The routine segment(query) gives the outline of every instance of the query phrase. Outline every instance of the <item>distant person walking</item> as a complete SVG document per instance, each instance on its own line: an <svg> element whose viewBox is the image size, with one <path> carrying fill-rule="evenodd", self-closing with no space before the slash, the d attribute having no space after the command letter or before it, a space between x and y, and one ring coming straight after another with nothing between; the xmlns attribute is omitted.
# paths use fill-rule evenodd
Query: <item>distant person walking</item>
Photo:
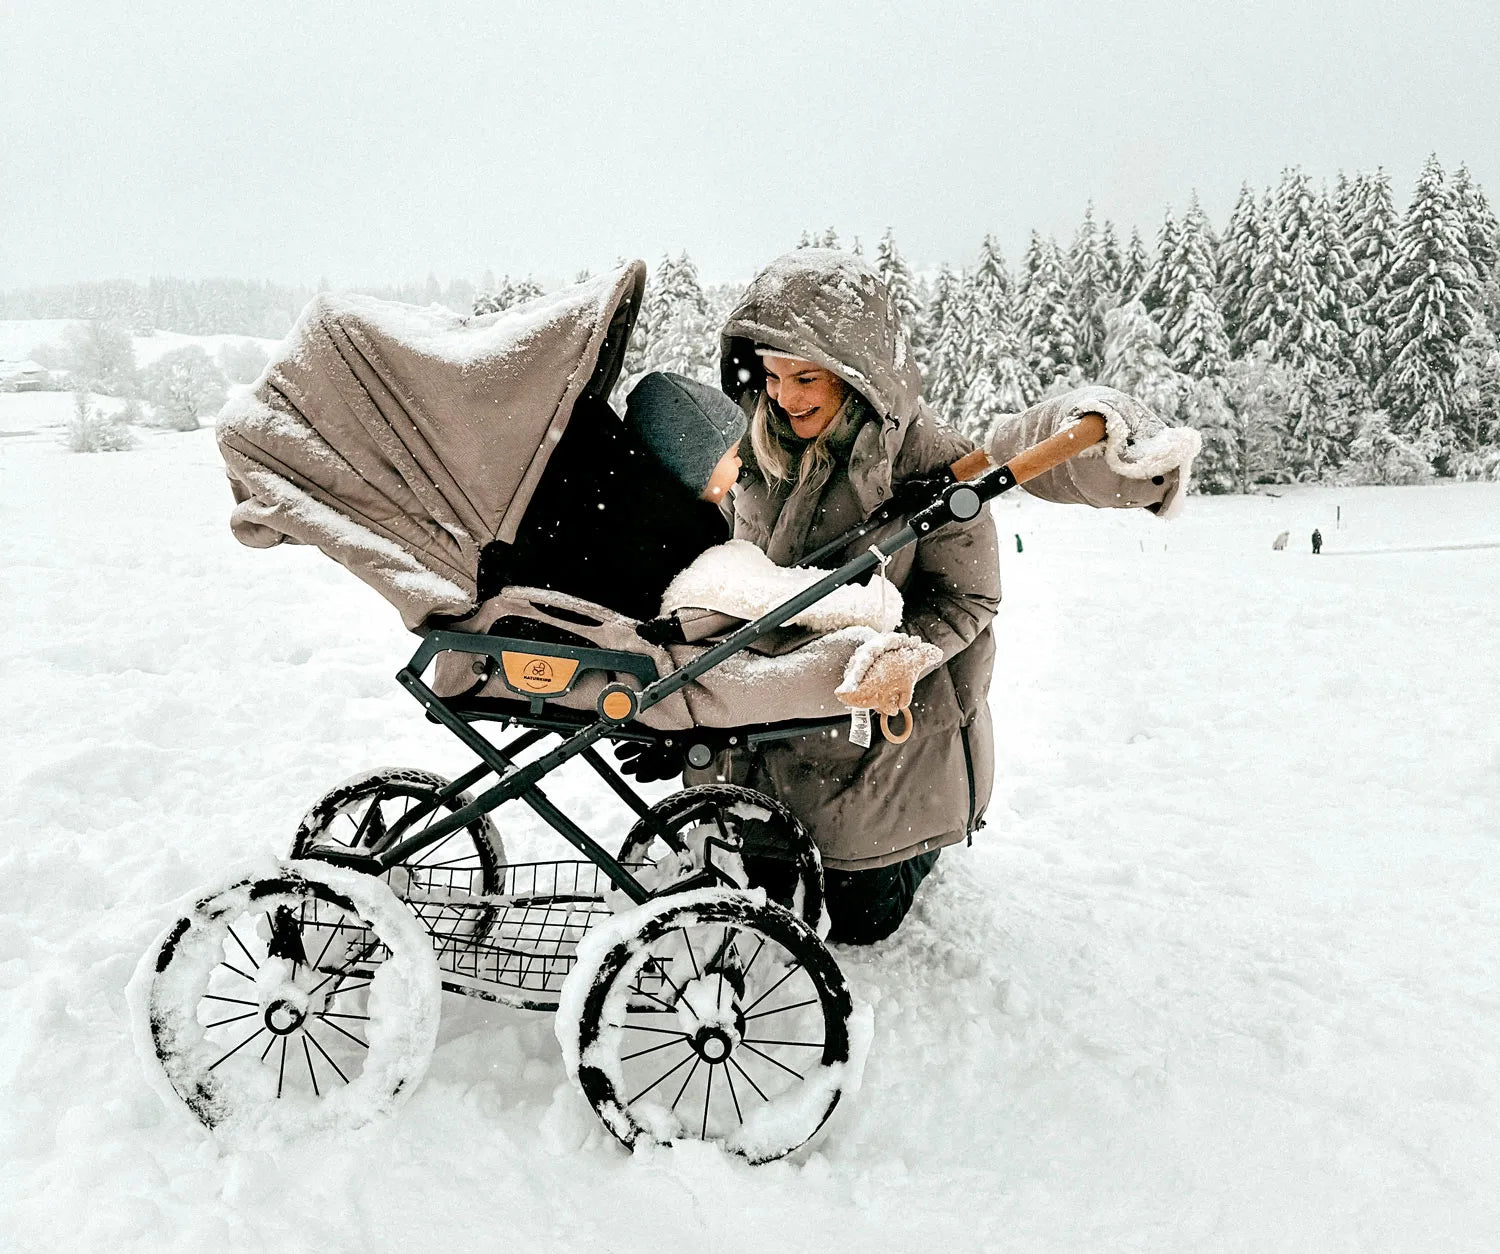
<svg viewBox="0 0 1500 1254"><path fill-rule="evenodd" d="M1321 532L1315 528L1312 533L1311 538L1312 551L1315 556L1321 552L1322 542Z"/></svg>

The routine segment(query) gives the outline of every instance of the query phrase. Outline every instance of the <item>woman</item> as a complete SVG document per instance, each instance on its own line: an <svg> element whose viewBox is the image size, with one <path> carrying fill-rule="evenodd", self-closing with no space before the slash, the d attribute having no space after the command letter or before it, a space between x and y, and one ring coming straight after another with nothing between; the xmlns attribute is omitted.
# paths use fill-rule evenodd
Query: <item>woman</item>
<svg viewBox="0 0 1500 1254"><path fill-rule="evenodd" d="M722 386L750 415L748 438L740 444L744 466L729 505L735 537L752 541L780 565L791 565L860 522L889 499L896 484L941 470L973 447L953 430L937 423L920 400L920 375L887 288L859 258L824 250L800 250L773 263L754 280L722 331ZM833 941L868 943L884 938L898 926L942 847L964 840L978 826L991 789L992 751L987 695L994 650L989 627L1000 598L996 533L987 510L969 523L949 526L895 555L885 573L905 598L901 629L938 647L944 661L914 688L912 736L901 745L879 738L865 750L839 730L766 745L754 754L735 753L715 765L714 773L779 796L804 820L824 855ZM885 537L879 531L858 542L855 552ZM831 566L853 555L846 552L825 560Z"/></svg>

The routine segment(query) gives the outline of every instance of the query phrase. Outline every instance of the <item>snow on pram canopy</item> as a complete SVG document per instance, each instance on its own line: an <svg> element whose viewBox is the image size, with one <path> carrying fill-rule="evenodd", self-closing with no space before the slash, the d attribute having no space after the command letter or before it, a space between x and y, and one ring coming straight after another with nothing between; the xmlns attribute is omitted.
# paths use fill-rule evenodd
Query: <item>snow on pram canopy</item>
<svg viewBox="0 0 1500 1254"><path fill-rule="evenodd" d="M645 265L637 260L607 274L494 314L467 318L437 307L422 309L360 296L320 295L309 304L250 394L230 402L219 416L217 435L236 501L230 524L238 540L254 548L289 542L315 545L380 592L415 630L434 617L465 615L475 607L481 550L490 541L511 542L579 397L606 397L619 374L644 287Z"/></svg>

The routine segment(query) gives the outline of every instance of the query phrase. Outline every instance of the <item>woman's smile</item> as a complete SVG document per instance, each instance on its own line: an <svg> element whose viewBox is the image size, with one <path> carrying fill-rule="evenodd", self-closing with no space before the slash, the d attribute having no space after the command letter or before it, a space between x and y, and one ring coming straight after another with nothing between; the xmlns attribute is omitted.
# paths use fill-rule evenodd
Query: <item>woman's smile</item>
<svg viewBox="0 0 1500 1254"><path fill-rule="evenodd" d="M812 440L822 434L836 416L847 394L848 385L832 372L804 360L776 355L763 354L768 397L786 414L795 435L801 440Z"/></svg>

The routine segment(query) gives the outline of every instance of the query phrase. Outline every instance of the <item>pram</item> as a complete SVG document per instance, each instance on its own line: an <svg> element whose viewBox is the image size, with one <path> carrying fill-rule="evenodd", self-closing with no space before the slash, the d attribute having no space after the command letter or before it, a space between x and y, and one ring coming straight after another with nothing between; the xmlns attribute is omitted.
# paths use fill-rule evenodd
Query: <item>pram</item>
<svg viewBox="0 0 1500 1254"><path fill-rule="evenodd" d="M700 769L720 750L842 728L849 716L776 717L807 679L774 659L791 684L746 683L734 665L823 597L875 573L892 554L947 523L975 518L991 498L1101 440L1105 423L1089 417L1000 467L976 452L902 509L892 503L818 556L855 548L857 555L752 621L727 624L695 646L652 647L621 617L578 599L509 587L479 602L484 546L510 540L577 398L607 396L619 375L644 284L640 262L553 296L475 321L365 301L315 300L250 399L225 411L219 437L236 495L235 532L247 543L312 542L383 592L422 641L396 680L479 760L456 780L413 769L375 770L339 784L311 808L292 839L288 859L201 897L146 955L137 984L142 1038L157 1075L206 1127L233 1136L355 1123L392 1108L418 1084L435 1043L439 989L556 1014L556 1031L570 1074L607 1129L625 1144L707 1138L756 1163L790 1154L816 1133L857 1078L869 1032L824 941L823 874L816 846L794 814L765 794L726 784L695 785L649 805L598 751L602 743L629 741L675 750ZM636 818L622 841L590 834L542 790L545 777L574 759L587 765ZM510 862L491 813L511 800L524 803L586 859Z"/></svg>

